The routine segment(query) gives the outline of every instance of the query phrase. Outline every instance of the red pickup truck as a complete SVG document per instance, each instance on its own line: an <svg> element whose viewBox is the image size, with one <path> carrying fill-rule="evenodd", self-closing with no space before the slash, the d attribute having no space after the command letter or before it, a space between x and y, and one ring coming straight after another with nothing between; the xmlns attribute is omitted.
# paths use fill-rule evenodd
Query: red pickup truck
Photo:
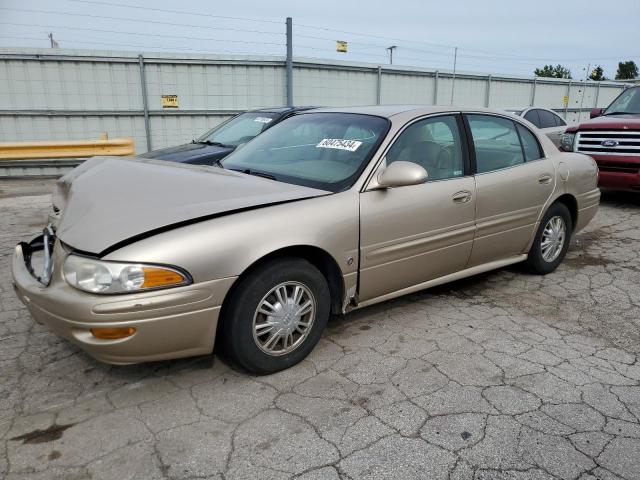
<svg viewBox="0 0 640 480"><path fill-rule="evenodd" d="M599 186L604 189L632 191L640 191L640 86L625 89L606 109L596 108L591 111L590 120L568 128L562 138L560 146L561 150L583 153L592 157L598 165L599 171Z"/></svg>

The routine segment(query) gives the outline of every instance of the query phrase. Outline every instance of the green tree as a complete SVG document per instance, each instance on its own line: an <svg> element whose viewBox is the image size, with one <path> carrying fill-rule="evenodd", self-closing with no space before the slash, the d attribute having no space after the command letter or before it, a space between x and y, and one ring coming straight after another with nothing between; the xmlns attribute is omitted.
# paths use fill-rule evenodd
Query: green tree
<svg viewBox="0 0 640 480"><path fill-rule="evenodd" d="M615 78L616 80L633 79L638 78L638 68L634 61L630 60L625 62L619 62L617 72Z"/></svg>
<svg viewBox="0 0 640 480"><path fill-rule="evenodd" d="M603 68L599 65L598 65L591 71L588 78L594 81L603 81L608 79L604 76L604 73Z"/></svg>
<svg viewBox="0 0 640 480"><path fill-rule="evenodd" d="M541 68L535 68L534 74L539 77L562 78L567 79L572 79L571 73L569 69L561 65L554 66L550 65L545 65Z"/></svg>

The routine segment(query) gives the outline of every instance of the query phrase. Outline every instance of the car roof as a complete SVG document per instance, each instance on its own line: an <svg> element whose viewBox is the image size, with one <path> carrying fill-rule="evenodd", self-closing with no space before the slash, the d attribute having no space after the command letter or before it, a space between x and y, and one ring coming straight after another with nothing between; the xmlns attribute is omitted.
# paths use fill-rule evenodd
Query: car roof
<svg viewBox="0 0 640 480"><path fill-rule="evenodd" d="M557 114L553 109L544 107L532 106L528 106L526 107L501 107L500 110L502 110L510 112L522 112L533 109L544 110L552 112Z"/></svg>
<svg viewBox="0 0 640 480"><path fill-rule="evenodd" d="M291 107L288 106L284 107L276 107L268 108L252 109L247 112L254 112L275 113L284 113L300 111L308 110L317 107L309 106L299 106Z"/></svg>
<svg viewBox="0 0 640 480"><path fill-rule="evenodd" d="M428 115L430 114L452 112L482 112L504 114L505 112L501 109L490 109L482 107L446 106L404 105L373 105L372 106L348 107L316 108L313 113L350 113L372 115L389 118L398 115L410 113L416 116Z"/></svg>

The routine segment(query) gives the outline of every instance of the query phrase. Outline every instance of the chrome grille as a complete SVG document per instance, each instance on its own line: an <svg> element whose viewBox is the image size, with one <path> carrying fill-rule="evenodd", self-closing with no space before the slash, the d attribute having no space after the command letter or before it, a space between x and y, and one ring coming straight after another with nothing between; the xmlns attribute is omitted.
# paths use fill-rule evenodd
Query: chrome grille
<svg viewBox="0 0 640 480"><path fill-rule="evenodd" d="M588 131L578 132L575 145L575 151L588 154L605 155L627 155L640 156L640 131L619 131Z"/></svg>

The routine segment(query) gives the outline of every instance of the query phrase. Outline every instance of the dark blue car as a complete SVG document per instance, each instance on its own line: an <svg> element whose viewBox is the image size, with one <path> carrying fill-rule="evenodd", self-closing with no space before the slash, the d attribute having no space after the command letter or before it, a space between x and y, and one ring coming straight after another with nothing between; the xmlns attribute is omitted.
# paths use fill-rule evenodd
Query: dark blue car
<svg viewBox="0 0 640 480"><path fill-rule="evenodd" d="M253 110L237 115L217 126L192 142L187 144L150 151L139 156L146 158L150 158L191 164L208 165L215 164L232 152L240 145L246 143L272 126L298 112L310 109L314 107L279 107L266 109Z"/></svg>

